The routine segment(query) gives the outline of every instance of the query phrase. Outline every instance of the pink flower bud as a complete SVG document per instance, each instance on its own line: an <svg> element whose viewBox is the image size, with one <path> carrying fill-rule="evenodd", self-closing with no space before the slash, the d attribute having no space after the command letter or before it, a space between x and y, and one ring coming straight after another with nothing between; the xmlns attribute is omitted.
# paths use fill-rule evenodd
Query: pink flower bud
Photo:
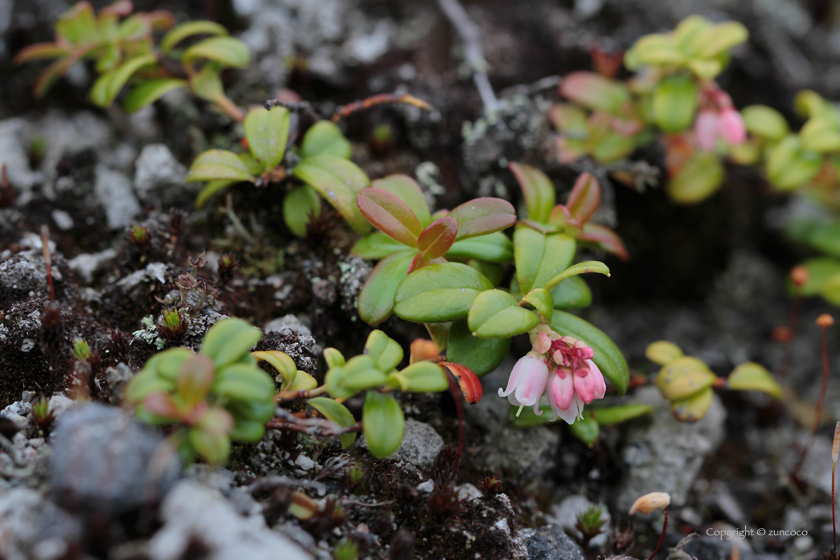
<svg viewBox="0 0 840 560"><path fill-rule="evenodd" d="M698 144L704 150L713 150L719 129L718 116L713 110L703 109L697 115L694 128Z"/></svg>
<svg viewBox="0 0 840 560"><path fill-rule="evenodd" d="M550 349L552 341L550 337L547 333L543 332L536 336L532 346L533 351L539 354L544 354Z"/></svg>
<svg viewBox="0 0 840 560"><path fill-rule="evenodd" d="M746 138L746 131L745 124L741 115L737 110L730 108L724 110L719 114L717 122L717 132L729 145L737 145L743 143Z"/></svg>

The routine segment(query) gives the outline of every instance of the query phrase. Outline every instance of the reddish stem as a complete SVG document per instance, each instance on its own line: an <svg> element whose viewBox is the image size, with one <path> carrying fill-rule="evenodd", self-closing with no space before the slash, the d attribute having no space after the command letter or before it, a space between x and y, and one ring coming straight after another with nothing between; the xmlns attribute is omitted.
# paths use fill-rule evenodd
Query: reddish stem
<svg viewBox="0 0 840 560"><path fill-rule="evenodd" d="M784 352L777 374L778 381L784 381L787 375L792 359L793 343L795 339L800 316L801 312L803 299L797 290L797 292L794 297L788 321L788 336L784 344Z"/></svg>
<svg viewBox="0 0 840 560"><path fill-rule="evenodd" d="M664 510L664 520L662 532L660 539L655 549L651 555L648 560L652 560L660 549L664 541L665 536L668 522L668 506L666 506Z"/></svg>
<svg viewBox="0 0 840 560"><path fill-rule="evenodd" d="M458 419L458 451L456 457L455 468L453 471L453 479L459 468L464 446L464 419L462 399L463 395L453 375L447 371L447 378L451 392L455 400Z"/></svg>
<svg viewBox="0 0 840 560"><path fill-rule="evenodd" d="M45 224L41 229L42 252L45 262L46 274L48 282L50 298L50 302L54 302L55 296L52 273L51 270L51 253L49 247L49 228Z"/></svg>
<svg viewBox="0 0 840 560"><path fill-rule="evenodd" d="M823 374L821 384L820 393L809 440L807 445L802 450L799 459L790 474L791 478L796 479L807 455L814 442L822 417L826 397L828 380L830 371L827 347L827 326L822 326L821 347L823 366Z"/></svg>

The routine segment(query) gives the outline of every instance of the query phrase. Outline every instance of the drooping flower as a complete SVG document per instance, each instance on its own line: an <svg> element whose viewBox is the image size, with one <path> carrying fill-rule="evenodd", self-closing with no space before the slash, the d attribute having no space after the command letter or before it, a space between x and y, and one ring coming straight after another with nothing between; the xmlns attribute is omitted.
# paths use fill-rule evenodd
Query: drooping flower
<svg viewBox="0 0 840 560"><path fill-rule="evenodd" d="M549 369L544 356L534 352L530 352L518 360L511 373L506 390L499 389L499 396L508 398L509 402L515 406L533 406L535 415L541 415L539 402L546 389L549 375Z"/></svg>

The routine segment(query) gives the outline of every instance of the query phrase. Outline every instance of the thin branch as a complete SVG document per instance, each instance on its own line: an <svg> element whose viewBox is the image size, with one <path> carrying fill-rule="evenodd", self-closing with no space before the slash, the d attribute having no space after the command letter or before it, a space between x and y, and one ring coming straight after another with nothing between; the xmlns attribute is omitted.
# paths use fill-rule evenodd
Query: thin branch
<svg viewBox="0 0 840 560"><path fill-rule="evenodd" d="M348 427L344 427L322 418L299 418L282 409L277 409L277 413L278 417L266 423L266 428L280 430L285 430L292 431L315 437L332 437L354 432L361 432L363 429L363 423L358 423Z"/></svg>
<svg viewBox="0 0 840 560"><path fill-rule="evenodd" d="M458 0L438 0L438 4L461 38L464 49L465 62L472 72L474 81L486 110L490 112L495 111L498 106L498 100L489 81L486 71L488 66L481 43L480 29L469 17L465 10Z"/></svg>

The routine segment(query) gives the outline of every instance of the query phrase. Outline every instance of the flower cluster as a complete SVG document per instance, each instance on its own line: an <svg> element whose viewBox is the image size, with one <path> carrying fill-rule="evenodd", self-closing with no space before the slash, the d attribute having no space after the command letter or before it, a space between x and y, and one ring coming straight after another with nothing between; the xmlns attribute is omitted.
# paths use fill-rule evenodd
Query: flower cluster
<svg viewBox="0 0 840 560"><path fill-rule="evenodd" d="M499 396L507 398L512 405L521 407L534 406L534 414L541 415L540 401L544 393L554 414L554 421L559 416L570 424L581 418L584 405L604 396L606 389L604 377L598 367L593 361L594 351L582 342L569 336L561 336L553 331L538 333L533 341L532 350L518 361L513 369L505 390L499 389Z"/></svg>
<svg viewBox="0 0 840 560"><path fill-rule="evenodd" d="M734 107L728 94L714 86L700 91L700 109L695 120L694 129L698 144L704 150L709 151L713 149L718 138L730 145L738 145L746 141L746 127L742 116Z"/></svg>

